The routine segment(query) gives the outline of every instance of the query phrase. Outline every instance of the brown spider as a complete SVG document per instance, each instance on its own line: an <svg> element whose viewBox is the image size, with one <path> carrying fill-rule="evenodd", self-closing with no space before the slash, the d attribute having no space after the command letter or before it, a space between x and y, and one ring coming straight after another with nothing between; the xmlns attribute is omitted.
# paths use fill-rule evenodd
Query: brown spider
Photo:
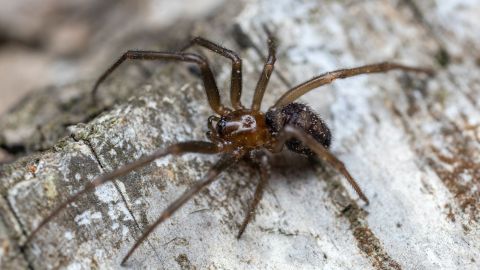
<svg viewBox="0 0 480 270"><path fill-rule="evenodd" d="M82 195L98 186L148 164L156 159L169 155L181 155L186 153L223 154L222 158L210 169L204 179L197 182L181 196L167 207L161 215L141 236L123 259L121 265L125 263L132 254L156 227L168 218L185 203L202 189L212 183L221 172L243 158L251 161L257 165L261 176L252 201L236 237L240 238L254 214L268 180L270 168L267 151L274 153L280 152L285 144L290 151L311 157L318 156L342 173L362 200L368 204L369 201L342 162L335 157L328 149L331 142L331 133L324 121L308 106L294 101L306 93L320 86L329 84L335 80L370 73L380 73L395 69L432 75L432 71L428 69L411 67L395 63L385 62L348 69L342 69L322 74L296 86L289 90L265 113L260 111L261 101L274 68L276 45L270 32L266 30L268 37L268 57L256 87L251 108L245 108L240 101L242 86L242 61L236 53L200 37L195 38L179 52L133 51L127 51L96 81L92 93L94 100L99 85L122 63L128 59L176 61L193 63L199 66L210 108L217 114L209 117L207 137L211 141L190 141L177 143L148 155L108 173L96 177L81 190L54 209L27 238L25 245L31 241L35 234L64 208ZM203 47L231 60L232 64L230 98L233 109L221 105L219 93L213 74L206 59L198 54L182 52L194 45Z"/></svg>

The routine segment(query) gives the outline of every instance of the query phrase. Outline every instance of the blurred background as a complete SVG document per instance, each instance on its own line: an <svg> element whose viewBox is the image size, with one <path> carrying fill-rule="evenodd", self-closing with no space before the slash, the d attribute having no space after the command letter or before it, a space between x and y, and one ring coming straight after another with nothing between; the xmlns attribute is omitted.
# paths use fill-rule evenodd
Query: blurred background
<svg viewBox="0 0 480 270"><path fill-rule="evenodd" d="M156 0L79 0L18 0L14 1L0 0L0 117L20 99L31 91L39 90L48 86L57 86L80 80L93 80L123 51L134 48L153 49L157 47L165 49L167 41L161 37L166 32L174 25L177 32L183 28L177 24L180 18L185 27L189 27L189 22L214 14L223 4L225 0L186 0L178 1ZM184 31L180 39L188 38L188 31ZM176 43L168 46L174 47Z"/></svg>

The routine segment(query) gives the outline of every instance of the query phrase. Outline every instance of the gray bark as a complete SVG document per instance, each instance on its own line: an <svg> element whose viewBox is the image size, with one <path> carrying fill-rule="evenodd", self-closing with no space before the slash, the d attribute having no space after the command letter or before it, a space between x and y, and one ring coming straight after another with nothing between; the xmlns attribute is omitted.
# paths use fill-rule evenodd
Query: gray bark
<svg viewBox="0 0 480 270"><path fill-rule="evenodd" d="M334 131L332 152L343 161L371 201L368 207L361 202L340 174L326 164L313 165L294 155L277 156L271 179L256 216L240 241L235 237L258 180L258 173L246 164L235 165L156 230L127 263L131 268L201 269L478 269L480 250L479 218L480 196L480 129L478 48L479 36L472 34L479 23L478 3L452 5L456 12L445 12L447 3L400 1L325 2L324 1L247 1L244 7L196 28L194 32L240 51L244 59L244 103L248 105L263 59L250 45L242 49L223 29L226 23L235 24L266 54L265 36L260 25L265 22L277 33L280 47L275 73L264 101L265 110L287 89L286 84L297 84L325 71L387 60L413 65L435 67L437 74L432 78L399 72L358 77L337 82L300 98L319 112ZM195 181L200 179L216 160L214 156L188 155L160 160L95 190L67 208L37 235L31 245L22 250L18 248L27 235L53 208L101 172L110 171L162 147L180 141L205 138L206 120L210 114L201 83L178 65L165 65L139 85L132 84L129 75L119 75L102 89L105 104L117 103L87 123L74 125L65 130L55 120L45 132L52 135L50 142L45 137L36 140L47 147L60 136L69 133L46 151L32 154L2 167L0 176L1 208L0 236L2 240L1 267L63 268L119 268L120 261L144 229L156 219L163 209ZM31 119L15 121L13 112L2 120L3 141L17 139L16 145L36 145L31 141L37 132L18 138L14 136L30 126ZM220 88L227 89L230 67L221 59L217 69ZM88 98L89 84L77 86L78 100ZM98 109L94 112L76 110L76 119L89 119ZM19 107L15 113L25 112L32 100ZM58 117L58 110L39 123ZM119 98L114 95L120 86L124 90ZM282 74L289 83L282 82L277 74ZM38 108L48 108L42 100Z"/></svg>

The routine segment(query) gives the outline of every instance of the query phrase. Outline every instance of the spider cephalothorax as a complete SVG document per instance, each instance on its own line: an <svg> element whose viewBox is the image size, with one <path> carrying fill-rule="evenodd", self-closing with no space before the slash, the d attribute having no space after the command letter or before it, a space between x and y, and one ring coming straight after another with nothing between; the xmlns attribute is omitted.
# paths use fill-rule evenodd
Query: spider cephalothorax
<svg viewBox="0 0 480 270"><path fill-rule="evenodd" d="M395 69L420 73L433 74L430 70L386 62L349 69L342 69L317 76L289 90L265 113L260 112L260 107L266 87L273 71L276 46L268 30L269 55L255 90L251 108L245 108L240 101L242 87L241 58L234 52L202 38L194 38L181 52L128 51L109 68L97 81L92 92L94 99L99 85L122 63L128 59L175 61L194 63L199 67L210 107L216 114L208 118L208 129L207 136L211 142L201 141L179 142L123 166L111 172L98 176L86 185L84 189L70 197L51 212L28 237L25 245L32 239L34 235L64 208L76 200L80 196L100 185L117 177L124 175L157 159L169 155L179 155L187 153L222 154L222 158L214 165L202 180L197 182L165 209L161 215L143 234L122 260L122 265L156 227L170 216L192 197L215 180L218 175L228 167L242 159L250 160L260 172L260 180L255 191L254 197L236 237L241 236L253 216L268 180L270 170L267 152L280 152L285 144L288 149L300 154L319 157L337 169L347 179L361 199L368 203L368 200L342 162L335 157L328 149L331 143L331 133L324 121L308 106L293 102L304 94L316 88L330 83L335 80L370 73L380 73ZM195 44L232 60L232 70L230 98L233 109L227 108L220 103L220 95L212 72L206 59L200 55L182 52Z"/></svg>
<svg viewBox="0 0 480 270"><path fill-rule="evenodd" d="M214 129L212 131L212 141L220 140L224 147L233 148L241 148L245 150L249 150L261 147L270 142L272 137L267 127L264 114L260 112L247 109L243 109L239 110L236 110L225 115L219 118Z"/></svg>

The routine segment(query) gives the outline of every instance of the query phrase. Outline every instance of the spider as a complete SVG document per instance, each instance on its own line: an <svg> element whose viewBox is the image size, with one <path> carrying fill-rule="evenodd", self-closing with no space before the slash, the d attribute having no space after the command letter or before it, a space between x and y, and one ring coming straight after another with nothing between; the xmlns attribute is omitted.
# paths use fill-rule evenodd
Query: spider
<svg viewBox="0 0 480 270"><path fill-rule="evenodd" d="M156 159L170 155L181 155L187 153L212 154L223 154L218 162L213 165L202 180L195 183L177 199L167 207L154 223L150 225L124 257L120 265L124 265L128 259L157 226L166 220L195 195L214 181L220 173L242 159L250 160L260 172L260 179L256 187L253 198L237 235L239 240L254 215L268 181L270 170L267 152L276 153L282 151L284 145L291 151L309 157L318 156L339 171L347 180L361 199L368 205L369 201L342 162L328 150L331 143L331 133L325 122L309 106L294 101L311 90L331 83L335 80L371 73L381 73L396 69L411 72L433 74L431 69L412 67L390 62L384 62L347 69L341 69L319 75L292 88L282 95L266 113L260 111L260 106L276 60L276 43L272 33L265 28L268 38L268 56L257 84L250 109L240 102L242 87L242 60L235 52L200 37L193 38L189 44L178 52L166 52L130 50L125 53L99 77L92 90L94 101L99 86L112 72L126 60L157 60L193 63L198 66L210 107L216 113L207 119L208 131L206 135L209 141L187 141L174 144L95 178L82 189L55 208L29 235L24 245L28 244L39 230L55 217L59 212L78 198L96 187L148 164ZM230 98L232 109L221 105L219 91L207 59L197 54L183 52L193 46L199 46L232 60Z"/></svg>

